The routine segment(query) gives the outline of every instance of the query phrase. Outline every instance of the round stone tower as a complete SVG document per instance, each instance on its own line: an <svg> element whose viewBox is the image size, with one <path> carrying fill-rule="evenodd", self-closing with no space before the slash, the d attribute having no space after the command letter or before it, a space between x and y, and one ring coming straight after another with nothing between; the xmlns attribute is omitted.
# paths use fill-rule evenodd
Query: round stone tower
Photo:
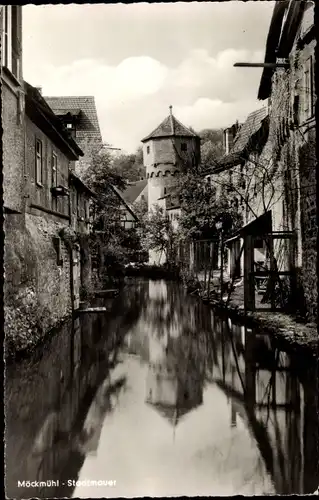
<svg viewBox="0 0 319 500"><path fill-rule="evenodd" d="M199 164L200 158L200 137L176 119L172 112L172 107L171 105L169 114L155 130L141 141L143 144L143 160L146 171L146 175L148 183L148 209L150 213L155 205L161 206L165 209L165 197L170 187L178 184L178 176ZM160 264L165 260L155 252L151 252L149 257L150 263Z"/></svg>

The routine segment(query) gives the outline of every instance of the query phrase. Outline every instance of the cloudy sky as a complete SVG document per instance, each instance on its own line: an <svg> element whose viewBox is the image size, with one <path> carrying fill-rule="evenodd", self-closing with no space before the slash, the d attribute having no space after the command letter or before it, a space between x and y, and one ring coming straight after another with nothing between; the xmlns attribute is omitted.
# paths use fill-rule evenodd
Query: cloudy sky
<svg viewBox="0 0 319 500"><path fill-rule="evenodd" d="M24 57L24 78L34 86L42 86L44 95L95 95L101 130L104 141L130 152L138 147L141 139L155 128L168 114L168 107L172 103L175 116L188 126L192 126L198 131L204 128L216 128L228 126L238 119L242 121L249 112L262 106L256 99L261 73L259 68L234 68L233 63L237 61L263 62L266 39L274 2L268 1L247 2L231 1L225 2L157 3L25 6L23 15Z"/></svg>

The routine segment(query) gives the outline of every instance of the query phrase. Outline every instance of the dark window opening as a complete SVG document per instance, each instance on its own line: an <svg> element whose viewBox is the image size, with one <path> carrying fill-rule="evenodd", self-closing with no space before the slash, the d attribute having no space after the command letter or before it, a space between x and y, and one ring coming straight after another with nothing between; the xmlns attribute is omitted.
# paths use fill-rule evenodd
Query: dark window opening
<svg viewBox="0 0 319 500"><path fill-rule="evenodd" d="M62 248L61 243L61 239L58 237L54 237L53 239L53 243L56 251L57 257L57 265L59 266L63 266Z"/></svg>
<svg viewBox="0 0 319 500"><path fill-rule="evenodd" d="M181 143L181 151L187 151L187 144L185 143Z"/></svg>
<svg viewBox="0 0 319 500"><path fill-rule="evenodd" d="M57 185L57 155L53 153L52 156L52 187L56 187Z"/></svg>
<svg viewBox="0 0 319 500"><path fill-rule="evenodd" d="M150 152L150 146L147 146L147 154L151 153Z"/></svg>
<svg viewBox="0 0 319 500"><path fill-rule="evenodd" d="M36 142L36 182L37 184L42 186L43 180L43 150L42 143L41 141L37 139Z"/></svg>

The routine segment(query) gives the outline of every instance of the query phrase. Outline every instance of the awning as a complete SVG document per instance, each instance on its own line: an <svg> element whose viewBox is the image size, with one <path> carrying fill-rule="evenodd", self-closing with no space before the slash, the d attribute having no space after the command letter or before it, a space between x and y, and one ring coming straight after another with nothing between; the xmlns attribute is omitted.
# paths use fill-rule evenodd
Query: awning
<svg viewBox="0 0 319 500"><path fill-rule="evenodd" d="M239 235L243 236L247 234L257 236L261 236L272 232L272 222L271 211L268 211L242 227L238 230Z"/></svg>
<svg viewBox="0 0 319 500"><path fill-rule="evenodd" d="M226 240L225 239L225 244L229 244L234 242L240 239L240 235L238 234L234 236Z"/></svg>
<svg viewBox="0 0 319 500"><path fill-rule="evenodd" d="M268 211L250 222L241 227L233 236L225 241L225 244L230 244L242 237L246 235L261 236L268 234L272 232L272 220L271 211Z"/></svg>

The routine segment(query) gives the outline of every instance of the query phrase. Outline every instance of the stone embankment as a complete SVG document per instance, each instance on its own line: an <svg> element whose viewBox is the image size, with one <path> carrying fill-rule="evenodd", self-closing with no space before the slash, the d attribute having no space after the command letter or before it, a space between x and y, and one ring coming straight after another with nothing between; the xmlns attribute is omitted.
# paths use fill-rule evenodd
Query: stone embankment
<svg viewBox="0 0 319 500"><path fill-rule="evenodd" d="M236 322L247 325L248 327L256 329L260 332L264 332L272 335L280 343L284 343L286 348L293 351L303 352L308 355L318 358L318 329L316 323L307 323L298 321L291 315L282 312L244 311L243 306L230 301L227 305L225 296L222 301L216 298L208 300L207 295L202 295L198 289L191 293L197 296L220 314L226 315Z"/></svg>

